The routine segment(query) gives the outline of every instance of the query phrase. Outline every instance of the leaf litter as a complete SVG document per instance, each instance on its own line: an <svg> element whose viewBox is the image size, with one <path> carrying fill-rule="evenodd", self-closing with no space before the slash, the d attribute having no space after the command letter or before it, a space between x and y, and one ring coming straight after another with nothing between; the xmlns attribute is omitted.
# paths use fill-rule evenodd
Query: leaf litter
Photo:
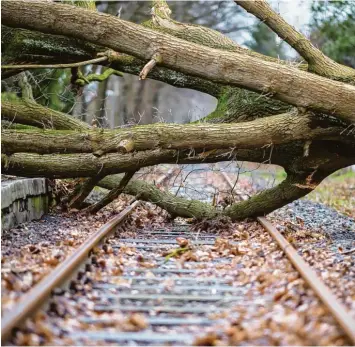
<svg viewBox="0 0 355 347"><path fill-rule="evenodd" d="M58 291L47 310L40 310L34 319L27 320L24 328L16 332L12 342L16 345L71 345L79 343L69 337L72 331L99 331L104 327L107 333L120 331L125 332L151 331L169 333L179 333L192 332L196 337L192 345L220 346L225 345L345 345L350 343L332 317L307 286L268 234L255 222L232 223L228 221L215 221L211 229L219 235L213 245L194 245L192 240L185 238L176 239L176 246L167 245L163 253L150 252L120 243L118 237L129 238L144 237L145 231L165 227L169 230L173 227L166 223L166 217L157 209L153 214L149 204L138 208L124 224L101 246L95 249L91 264L87 264L85 272L72 282L70 291L62 292ZM221 277L234 288L242 288L244 293L241 298L220 312L211 313L207 316L217 322L211 326L204 327L184 326L150 326L148 317L160 315L159 311L146 314L135 313L127 314L118 310L114 312L101 312L95 309L96 303L110 305L111 301L103 298L92 283L111 283L130 290L132 281L120 277L126 269L143 267L147 269L144 275L145 281L156 280L159 276L148 270L161 267L161 258L179 248L187 250L167 259L169 263L184 269L198 269L200 277ZM5 235L3 247L4 257L2 261L3 310L10 309L20 297L52 269L60 262L87 237L123 207L126 201L120 201L115 211L106 211L96 218L73 215L64 216L56 225L30 223L12 236ZM320 273L327 284L338 293L338 297L352 310L354 299L353 288L349 285L354 278L351 255L345 255L342 262L335 262L339 252L335 255L315 246L329 241L322 233L312 232L299 220L297 226L285 223L285 236L290 238L304 258ZM158 287L167 292L177 290L178 282L171 277L166 277ZM195 224L192 228L198 231L198 236L210 231L210 224L204 221ZM86 339L80 342L86 345L115 345L108 341L92 341ZM77 317L100 319L100 324L87 323ZM36 235L35 229L40 229L39 225L43 225L46 231ZM137 225L145 227L137 231ZM112 288L112 294L118 293ZM20 235L23 230L26 236Z"/></svg>

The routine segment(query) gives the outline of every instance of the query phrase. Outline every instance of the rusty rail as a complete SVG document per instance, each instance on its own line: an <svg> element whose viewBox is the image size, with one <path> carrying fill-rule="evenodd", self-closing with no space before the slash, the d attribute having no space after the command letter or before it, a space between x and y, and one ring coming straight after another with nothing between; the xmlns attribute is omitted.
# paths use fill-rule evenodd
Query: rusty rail
<svg viewBox="0 0 355 347"><path fill-rule="evenodd" d="M3 344L7 339L14 328L19 326L25 319L42 306L50 295L53 289L61 285L74 274L78 268L87 258L91 250L105 237L114 231L115 227L127 217L140 202L139 201L135 201L127 207L117 216L113 218L92 235L77 249L61 264L57 267L53 271L30 290L27 294L23 296L13 309L2 318L1 335L1 340Z"/></svg>
<svg viewBox="0 0 355 347"><path fill-rule="evenodd" d="M264 217L258 217L257 219L262 226L267 230L277 243L306 282L314 291L321 301L325 305L354 344L355 344L355 321L351 315L347 311L345 307L329 289L319 277L316 273L303 259L292 246L269 221Z"/></svg>
<svg viewBox="0 0 355 347"><path fill-rule="evenodd" d="M286 255L292 264L306 282L314 291L323 304L324 304L353 343L355 344L355 319L348 312L345 307L329 289L319 277L316 273L303 259L292 246L269 221L264 217L258 217L257 220L269 233ZM224 172L220 172L232 189L233 188L233 184L229 176Z"/></svg>

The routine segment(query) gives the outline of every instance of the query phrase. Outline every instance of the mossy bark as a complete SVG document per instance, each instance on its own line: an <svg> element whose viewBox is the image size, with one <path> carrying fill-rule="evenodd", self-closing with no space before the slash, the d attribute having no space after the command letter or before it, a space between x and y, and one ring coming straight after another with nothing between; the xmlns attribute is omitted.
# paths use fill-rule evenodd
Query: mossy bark
<svg viewBox="0 0 355 347"><path fill-rule="evenodd" d="M141 200L150 202L166 210L173 216L178 216L190 218L192 217L212 219L218 215L218 211L216 210L210 205L201 202L197 200L188 200L184 198L177 197L169 192L167 191L162 191L155 186L146 182L139 180L131 180L124 190L125 194L136 196ZM111 190L118 186L123 176L121 175L112 175L105 178L99 182L99 186Z"/></svg>
<svg viewBox="0 0 355 347"><path fill-rule="evenodd" d="M285 180L275 187L264 191L250 198L249 200L233 204L223 211L215 209L213 206L196 200L188 200L177 197L170 193L162 191L152 185L145 182L133 180L126 186L124 193L137 196L142 200L151 202L161 207L175 217L178 216L199 219L212 219L221 216L227 216L233 221L251 218L266 214L306 195L312 191L323 179L332 172L316 170L314 171L301 174L296 174L290 173ZM121 175L114 175L105 178L99 182L100 186L107 189L113 189L119 185L122 179Z"/></svg>
<svg viewBox="0 0 355 347"><path fill-rule="evenodd" d="M77 130L90 129L89 125L58 111L52 110L32 101L19 98L12 98L11 101L3 99L1 105L1 119L11 122L13 122L45 129L69 130Z"/></svg>
<svg viewBox="0 0 355 347"><path fill-rule="evenodd" d="M83 9L70 8L66 5L36 1L19 1L13 2L4 2L2 8L2 19L5 25L17 26L49 33L67 35L105 46L117 51L130 54L144 60L149 60L158 52L162 61L160 65L183 72L190 75L216 82L244 88L261 93L269 93L274 98L298 107L303 107L318 112L333 114L349 122L355 121L355 87L302 71L293 67L263 60L250 56L237 52L221 51L183 40L131 23L107 15Z"/></svg>
<svg viewBox="0 0 355 347"><path fill-rule="evenodd" d="M339 77L336 73L327 75L328 79L305 73L298 68L245 50L217 32L172 21L162 0L155 3L164 5L156 9L151 21L139 26L109 16L78 9L35 1L17 1L4 4L3 14L5 23L47 32L43 33L20 29L5 28L9 34L3 39L6 62L28 62L63 61L63 55L71 62L93 58L108 47L125 53L109 55L109 65L118 70L138 75L148 60L158 53L162 57L161 66L155 66L148 76L178 87L190 88L207 93L218 98L217 110L203 120L212 123L241 123L237 126L211 127L216 136L205 137L208 125L182 127L171 125L156 125L145 128L140 127L116 132L87 131L88 125L35 104L22 101L3 105L3 116L11 122L15 114L17 122L39 127L78 131L64 134L55 132L5 132L3 138L5 153L2 157L3 171L9 173L30 176L59 177L91 177L93 183L103 175L133 170L160 163L204 163L228 160L245 160L283 165L288 173L287 179L278 186L262 193L245 202L231 206L223 212L215 210L209 205L176 197L142 181L130 181L124 191L165 208L174 216L205 218L213 218L221 214L237 219L264 214L308 193L327 175L340 168L354 163L354 140L348 137L352 132L344 129L344 123L332 117L338 116L346 121L354 120L355 88L332 80ZM99 183L111 189L119 184L121 178L107 177ZM330 114L329 116L318 113L308 119L304 107ZM113 153L123 148L131 148L132 153ZM334 136L333 141L320 141L318 137ZM121 146L122 141L132 141L134 146ZM41 17L30 21L25 19L39 13ZM52 154L17 153L21 150ZM280 113L288 113L286 122ZM20 16L15 10L20 6L22 11ZM52 34L61 34L77 37L71 38ZM300 107L296 116L293 106ZM306 124L297 123L307 117ZM257 92L239 89L243 87ZM11 141L10 135L17 140Z"/></svg>
<svg viewBox="0 0 355 347"><path fill-rule="evenodd" d="M316 180L311 178L312 172L307 175L298 175L292 174L288 175L286 179L278 185L270 189L268 189L252 197L248 200L232 205L225 210L224 214L234 220L239 220L247 218L251 218L265 215L285 205L306 195L315 189L315 188L321 181L318 176ZM324 179L329 173L323 176Z"/></svg>
<svg viewBox="0 0 355 347"><path fill-rule="evenodd" d="M291 113L267 117L247 122L227 124L211 124L207 123L185 125L175 124L157 124L138 126L127 129L108 130L100 129L88 131L48 130L2 130L2 152L8 154L20 152L27 152L43 154L58 153L66 154L77 153L92 153L96 158L108 153L129 153L159 149L163 150L168 149L182 150L205 151L221 149L251 149L277 145L299 140L307 140L328 139L341 140L355 143L355 135L346 132L346 127L339 126L337 120L328 121L327 127L311 114L301 116Z"/></svg>

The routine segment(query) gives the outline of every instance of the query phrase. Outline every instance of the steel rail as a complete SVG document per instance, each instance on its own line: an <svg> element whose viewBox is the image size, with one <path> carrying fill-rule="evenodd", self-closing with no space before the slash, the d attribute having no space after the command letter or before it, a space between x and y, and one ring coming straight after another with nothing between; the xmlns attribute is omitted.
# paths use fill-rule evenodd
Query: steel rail
<svg viewBox="0 0 355 347"><path fill-rule="evenodd" d="M78 268L87 258L90 252L102 239L110 234L133 210L140 202L134 201L116 216L94 233L61 264L45 277L26 294L22 297L13 309L2 317L1 336L2 345L6 341L11 334L13 329L21 324L25 319L31 315L42 306L50 295L53 289L61 285L72 276Z"/></svg>
<svg viewBox="0 0 355 347"><path fill-rule="evenodd" d="M264 217L257 217L257 220L272 237L274 239L296 269L308 285L315 293L323 304L324 304L353 343L355 344L355 320L345 307L330 290L311 267L308 263L307 264L292 246L270 222ZM233 184L229 176L225 172L221 172L222 175L231 187L233 189Z"/></svg>
<svg viewBox="0 0 355 347"><path fill-rule="evenodd" d="M264 217L258 217L257 219L262 226L266 229L278 244L290 261L300 274L309 286L314 291L321 301L328 309L353 343L355 344L355 320L347 310L345 306L341 303L320 278L317 274L303 259L292 246L269 221Z"/></svg>

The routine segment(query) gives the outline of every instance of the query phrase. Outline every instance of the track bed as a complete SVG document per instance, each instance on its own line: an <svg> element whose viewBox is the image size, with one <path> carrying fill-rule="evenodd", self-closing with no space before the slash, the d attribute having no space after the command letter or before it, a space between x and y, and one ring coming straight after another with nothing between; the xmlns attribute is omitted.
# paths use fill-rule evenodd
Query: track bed
<svg viewBox="0 0 355 347"><path fill-rule="evenodd" d="M259 345L346 345L350 343L332 316L309 288L271 237L257 222L249 224L247 231L242 227L232 233L212 234L192 231L188 225L175 225L162 229L151 230L124 228L93 249L87 262L68 286L55 290L46 307L40 311L12 336L11 344L22 345L192 345L234 345L238 344Z"/></svg>

